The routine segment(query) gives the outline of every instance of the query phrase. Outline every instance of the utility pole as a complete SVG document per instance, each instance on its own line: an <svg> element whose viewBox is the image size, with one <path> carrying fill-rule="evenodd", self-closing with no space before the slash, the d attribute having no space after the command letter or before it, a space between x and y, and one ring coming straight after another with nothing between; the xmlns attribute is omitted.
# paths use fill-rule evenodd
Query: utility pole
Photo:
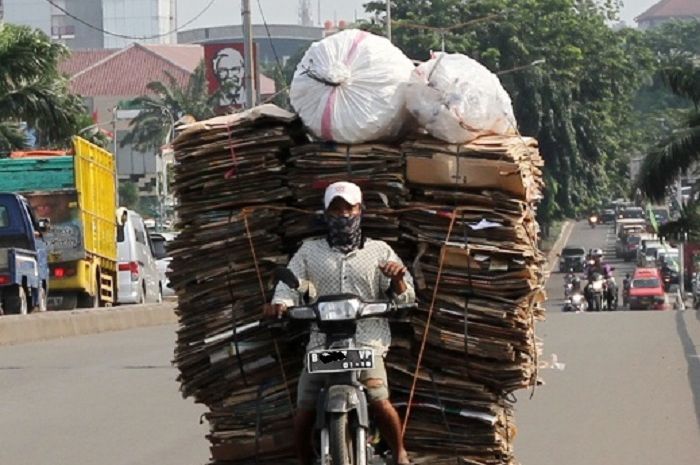
<svg viewBox="0 0 700 465"><path fill-rule="evenodd" d="M387 37L390 42L392 41L392 28L391 7L391 0L386 0L386 11L387 33Z"/></svg>
<svg viewBox="0 0 700 465"><path fill-rule="evenodd" d="M244 78L246 95L246 108L252 108L255 104L255 84L253 72L253 44L251 16L250 0L242 0L241 4L242 12L242 18L244 45L244 58L245 74Z"/></svg>
<svg viewBox="0 0 700 465"><path fill-rule="evenodd" d="M117 152L118 148L117 125L119 105L118 104L113 107L112 111L113 145L114 169L115 171L114 175L115 193L116 205L118 209L119 206L119 183L118 160L118 154Z"/></svg>

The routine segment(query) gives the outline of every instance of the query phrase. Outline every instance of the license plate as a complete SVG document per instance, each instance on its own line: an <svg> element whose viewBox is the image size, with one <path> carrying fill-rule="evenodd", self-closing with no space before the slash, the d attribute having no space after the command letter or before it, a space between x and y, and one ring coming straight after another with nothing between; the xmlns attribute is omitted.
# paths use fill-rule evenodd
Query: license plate
<svg viewBox="0 0 700 465"><path fill-rule="evenodd" d="M359 370L364 370L373 368L373 359L374 353L372 349L335 349L331 350L324 350L312 351L307 354L307 368L309 373L320 373L339 372Z"/></svg>
<svg viewBox="0 0 700 465"><path fill-rule="evenodd" d="M47 299L47 305L50 306L59 306L63 304L63 300L64 300L63 296L49 296Z"/></svg>

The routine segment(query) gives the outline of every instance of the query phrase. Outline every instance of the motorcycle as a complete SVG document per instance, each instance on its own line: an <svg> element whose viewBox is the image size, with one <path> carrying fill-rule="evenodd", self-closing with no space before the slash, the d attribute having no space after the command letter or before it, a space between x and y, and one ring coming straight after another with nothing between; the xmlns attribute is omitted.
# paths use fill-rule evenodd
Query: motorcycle
<svg viewBox="0 0 700 465"><path fill-rule="evenodd" d="M567 299L571 296L574 290L573 285L571 282L568 282L564 284L564 298Z"/></svg>
<svg viewBox="0 0 700 465"><path fill-rule="evenodd" d="M564 312L583 312L587 310L587 306L586 301L582 293L580 291L572 294L570 298L566 300L563 309Z"/></svg>
<svg viewBox="0 0 700 465"><path fill-rule="evenodd" d="M311 304L287 308L287 319L317 324L319 331L326 335L325 348L306 351L306 368L309 373L317 373L325 375L325 385L319 395L317 403L317 416L315 426L316 442L320 447L320 464L368 465L381 459L368 439L371 428L365 387L359 380L360 371L374 368L374 349L355 346L355 333L358 320L366 318L378 318L399 313L415 306L414 304L402 306L389 301L366 302L356 295L342 294L323 296ZM277 279L299 292L301 285L293 273L287 269L277 271Z"/></svg>
<svg viewBox="0 0 700 465"><path fill-rule="evenodd" d="M593 229L595 228L598 222L598 217L595 215L593 215L588 218L589 223L590 227Z"/></svg>
<svg viewBox="0 0 700 465"><path fill-rule="evenodd" d="M593 274L587 285L587 291L588 309L591 311L599 311L603 310L603 305L605 290L605 281L603 277L600 273L593 273Z"/></svg>

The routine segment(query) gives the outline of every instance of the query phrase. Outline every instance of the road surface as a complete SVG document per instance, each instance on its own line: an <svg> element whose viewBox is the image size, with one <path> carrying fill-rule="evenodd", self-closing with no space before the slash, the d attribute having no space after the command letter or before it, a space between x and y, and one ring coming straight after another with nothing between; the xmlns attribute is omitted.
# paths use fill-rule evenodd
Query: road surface
<svg viewBox="0 0 700 465"><path fill-rule="evenodd" d="M634 263L615 258L615 235L613 226L601 225L591 229L587 221L576 224L566 245L583 247L587 250L594 248L601 248L604 253L604 261L614 266L617 285L621 289L623 279L626 273L632 274L634 269ZM549 312L560 312L564 302L564 277L566 273L559 273L558 262L554 267L552 274L547 285L548 299L546 307ZM622 297L620 292L619 297L620 306L622 303ZM582 279L581 285L585 286L586 280ZM583 272L577 274L583 277Z"/></svg>
<svg viewBox="0 0 700 465"><path fill-rule="evenodd" d="M563 299L563 274L553 273L548 285L548 321L538 326L538 336L544 340L544 359L551 365L553 354L564 370L550 368L540 371L546 384L537 388L533 399L529 400L529 392L519 392L516 416L519 433L514 445L517 457L525 465L657 465L663 463L678 465L699 465L700 458L700 313L693 310L656 312L630 311L573 314L560 312ZM577 223L568 244L603 248L607 259L614 264L618 278L633 270L633 265L614 259L614 234L611 227L589 228L588 223Z"/></svg>
<svg viewBox="0 0 700 465"><path fill-rule="evenodd" d="M538 336L544 340L544 359L551 361L554 354L565 369L542 369L541 376L547 384L538 387L532 400L527 392L520 392L515 416L519 432L515 442L516 457L525 465L699 465L700 461L700 315L699 311L633 312L628 311L574 314L560 312L563 286L561 275L554 273L549 285L550 300L548 321L538 326ZM208 462L207 426L198 424L204 408L180 397L174 368L170 366L174 344L174 326L163 326L0 348L0 464L43 465L199 465ZM610 228L603 227L590 230L586 224L578 224L568 242L615 252ZM615 262L619 274L631 269L631 265Z"/></svg>
<svg viewBox="0 0 700 465"><path fill-rule="evenodd" d="M175 327L171 325L99 334L21 345L0 347L0 465L201 465L208 461L207 425L199 425L200 415L205 411L204 407L181 398L176 380L177 370L171 366L175 339Z"/></svg>

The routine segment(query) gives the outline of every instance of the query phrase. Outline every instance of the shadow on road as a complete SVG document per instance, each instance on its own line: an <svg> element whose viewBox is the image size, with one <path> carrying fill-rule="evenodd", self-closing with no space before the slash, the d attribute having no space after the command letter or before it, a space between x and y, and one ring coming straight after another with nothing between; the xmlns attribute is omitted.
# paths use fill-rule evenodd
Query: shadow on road
<svg viewBox="0 0 700 465"><path fill-rule="evenodd" d="M699 428L700 426L700 356L688 330L686 319L684 318L685 312L679 310L676 314L676 320L677 332L680 338L683 347L684 353L688 368L687 373L688 378L693 395L693 399L694 403L696 420ZM700 323L700 312L696 312L696 318Z"/></svg>

